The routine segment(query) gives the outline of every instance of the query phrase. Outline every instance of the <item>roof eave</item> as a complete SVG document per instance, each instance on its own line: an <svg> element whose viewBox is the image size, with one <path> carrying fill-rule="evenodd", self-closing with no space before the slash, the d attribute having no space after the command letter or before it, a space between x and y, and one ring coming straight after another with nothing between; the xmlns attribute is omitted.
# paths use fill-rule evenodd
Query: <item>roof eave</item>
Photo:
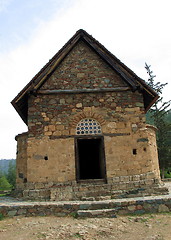
<svg viewBox="0 0 171 240"><path fill-rule="evenodd" d="M25 116L19 107L15 102L13 99L11 102L12 105L18 113L19 115L26 125L28 125L27 118L27 116Z"/></svg>
<svg viewBox="0 0 171 240"><path fill-rule="evenodd" d="M159 97L158 95L155 97L154 98L150 103L145 110L145 113L147 113L147 112L157 100Z"/></svg>
<svg viewBox="0 0 171 240"><path fill-rule="evenodd" d="M145 83L145 81L140 78L130 69L125 65L111 53L100 43L85 31L80 28L73 36L51 59L33 78L20 92L11 102L14 107L21 117L23 121L27 124L27 118L22 111L21 105L22 107L26 98L27 100L28 93L33 90L34 91L40 88L44 82L47 78L61 62L72 49L79 40L85 40L89 46L105 61L110 65L112 69L116 71L122 78L125 82L126 81L133 91L137 90L140 84L146 92L151 95L153 100L151 101L146 109L146 112L151 107L158 98L158 96L155 91ZM21 104L20 101L24 101ZM125 74L128 72L130 74Z"/></svg>

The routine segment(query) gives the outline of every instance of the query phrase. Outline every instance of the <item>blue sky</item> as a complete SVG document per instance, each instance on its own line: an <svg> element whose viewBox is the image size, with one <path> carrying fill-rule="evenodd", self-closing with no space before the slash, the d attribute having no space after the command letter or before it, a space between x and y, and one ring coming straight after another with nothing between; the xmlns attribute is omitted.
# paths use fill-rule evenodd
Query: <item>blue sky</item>
<svg viewBox="0 0 171 240"><path fill-rule="evenodd" d="M142 1L132 0L66 0L0 0L0 86L1 90L0 99L0 158L15 158L16 144L14 136L28 129L10 103L10 102L18 93L34 76L73 35L80 28L84 29L101 43L140 77L146 80L148 77L144 68L145 62L152 65L152 69L157 77L156 80L163 83L169 82L163 94L164 100L171 100L171 36L170 25L171 21L170 6L170 0L146 0Z"/></svg>
<svg viewBox="0 0 171 240"><path fill-rule="evenodd" d="M16 46L23 43L28 41L35 33L35 30L42 24L52 19L55 14L57 15L62 9L71 5L72 1L62 0L4 0L0 0L0 27L1 31L0 36L0 52L9 51Z"/></svg>

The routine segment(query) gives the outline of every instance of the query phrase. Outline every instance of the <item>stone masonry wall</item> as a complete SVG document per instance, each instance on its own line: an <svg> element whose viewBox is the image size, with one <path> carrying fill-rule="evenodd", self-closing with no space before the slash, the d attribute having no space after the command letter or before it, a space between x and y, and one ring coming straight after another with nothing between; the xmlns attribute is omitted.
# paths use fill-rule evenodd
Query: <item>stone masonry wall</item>
<svg viewBox="0 0 171 240"><path fill-rule="evenodd" d="M145 119L142 96L140 93L132 93L131 91L127 91L127 92L95 94L78 94L72 95L68 94L52 95L39 95L36 97L32 96L29 101L29 116L28 121L29 133L29 137L38 137L54 135L68 135L72 134L70 126L72 125L72 122L76 115L85 111L94 112L94 113L98 112L105 121L111 122L115 122L115 127L109 127L119 131L124 128L129 124L138 124L139 126L145 122Z"/></svg>
<svg viewBox="0 0 171 240"><path fill-rule="evenodd" d="M22 133L24 134L20 134L16 137L17 143L17 149L16 168L16 182L18 186L24 182L26 181L27 177L27 145L28 133Z"/></svg>
<svg viewBox="0 0 171 240"><path fill-rule="evenodd" d="M130 122L124 124L104 121L102 126L102 130L104 137L107 177L108 181L113 178L119 176L128 176L144 174L149 172L153 172L153 177L150 184L154 184L154 179L159 179L159 172L157 163L152 159L156 156L156 152L152 149L156 147L149 144L151 134L147 128L139 128L135 131ZM73 135L62 135L62 130L60 135L48 135L41 138L36 138L32 137L28 138L27 159L27 181L31 183L37 183L37 184L49 182L53 183L75 181L75 149L74 144L75 130L75 126L71 126L70 130ZM85 111L81 115L90 115L90 112ZM119 125L123 126L123 128L118 128ZM96 115L95 116L99 116L96 111Z"/></svg>
<svg viewBox="0 0 171 240"><path fill-rule="evenodd" d="M32 138L28 139L28 159L27 178L28 182L35 182L38 184L42 182L65 182L70 181L75 179L75 165L74 144L74 140L69 138L65 139L59 139L51 140L47 137L40 139L36 139Z"/></svg>
<svg viewBox="0 0 171 240"><path fill-rule="evenodd" d="M37 97L32 96L29 100L28 121L29 133L29 137L57 135L67 135L71 134L69 127L73 117L77 114L82 112L85 109L94 107L94 112L99 111L99 109L105 119L110 122L122 122L119 127L124 128L124 123L132 114L133 120L132 118L133 123L138 123L145 122L144 113L143 114L144 108L142 93L128 91L124 92L89 93L81 94L70 94L48 95L39 95L39 90ZM126 87L127 85L120 76L113 71L106 63L83 42L79 42L76 46L41 87L40 90L69 89L89 89L119 87Z"/></svg>
<svg viewBox="0 0 171 240"><path fill-rule="evenodd" d="M13 204L9 203L1 204L0 209L0 214L5 217L24 216L28 217L31 216L51 216L49 215L61 217L67 216L84 217L116 217L116 215L126 215L152 213L164 213L162 212L171 213L171 197L169 196L167 197L159 197L151 199L152 198L140 199L122 199L110 201L92 202L94 201L84 202L62 202L58 203L50 202L33 202L28 204L28 202L21 202Z"/></svg>
<svg viewBox="0 0 171 240"><path fill-rule="evenodd" d="M126 90L114 92L105 92L68 94L64 93L56 94L42 94L40 90L45 90L98 88L127 87L126 83L97 55L81 41L70 53L37 92L37 95L30 95L28 103L28 139L18 136L18 147L19 151L18 160L19 167L23 165L27 167L21 169L24 176L24 179L18 177L18 188L31 190L40 189L45 189L58 187L58 184L76 184L75 155L75 147L76 125L81 119L88 118L92 118L98 121L101 126L102 134L104 138L106 165L106 171L108 184L114 185L113 179L120 177L127 177L122 185L122 189L129 189L128 184L131 176L145 176L152 174L147 185L154 185L160 181L159 173L154 129L146 128L143 99L142 93L137 91ZM138 177L137 186L143 185L143 180ZM25 148L21 148L25 142ZM24 182L25 174L26 176L26 182Z"/></svg>
<svg viewBox="0 0 171 240"><path fill-rule="evenodd" d="M128 86L123 80L121 82L120 76L111 69L108 64L105 63L92 49L87 46L84 42L80 41L72 50L53 73L41 88L42 89L52 89L50 90L57 89L81 89L86 88L90 89L97 88L109 88L113 87Z"/></svg>
<svg viewBox="0 0 171 240"><path fill-rule="evenodd" d="M157 129L153 126L149 125L146 125L146 130L148 133L148 142L149 140L148 144L150 145L150 155L153 156L151 159L150 165L151 164L153 168L152 170L155 174L156 176L160 177L160 173L159 168L158 161L155 160L158 159L157 145L156 142L156 133Z"/></svg>

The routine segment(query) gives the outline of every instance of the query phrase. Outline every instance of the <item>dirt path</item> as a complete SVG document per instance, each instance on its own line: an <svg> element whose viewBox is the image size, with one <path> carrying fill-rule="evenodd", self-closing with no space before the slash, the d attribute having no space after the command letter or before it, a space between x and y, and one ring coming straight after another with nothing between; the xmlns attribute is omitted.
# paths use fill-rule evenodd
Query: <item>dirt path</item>
<svg viewBox="0 0 171 240"><path fill-rule="evenodd" d="M134 216L129 216L113 218L98 218L80 219L76 219L72 217L58 218L60 217L28 217L30 218L23 217L19 217L4 219L0 222L0 240L44 240L48 239L71 240L75 240L79 239L86 240L112 240L110 239L123 240L125 239L130 240L171 240L171 214L150 214L152 215Z"/></svg>

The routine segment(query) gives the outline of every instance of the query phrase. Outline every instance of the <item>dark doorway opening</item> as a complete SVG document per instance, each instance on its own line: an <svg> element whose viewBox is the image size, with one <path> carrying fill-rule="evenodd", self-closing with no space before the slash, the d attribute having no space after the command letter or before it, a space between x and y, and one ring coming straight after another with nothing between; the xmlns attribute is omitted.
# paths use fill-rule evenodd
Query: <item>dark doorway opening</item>
<svg viewBox="0 0 171 240"><path fill-rule="evenodd" d="M104 152L104 142L102 137L98 137L96 138L77 138L76 141L76 155L77 175L77 180L96 179L105 179L106 177L105 157Z"/></svg>

